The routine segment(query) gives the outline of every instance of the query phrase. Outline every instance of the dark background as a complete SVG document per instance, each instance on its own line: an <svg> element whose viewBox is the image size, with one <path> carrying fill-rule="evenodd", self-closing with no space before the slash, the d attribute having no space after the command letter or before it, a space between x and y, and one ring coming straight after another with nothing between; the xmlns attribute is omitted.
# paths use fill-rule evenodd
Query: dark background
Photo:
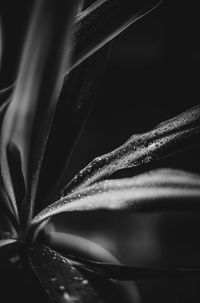
<svg viewBox="0 0 200 303"><path fill-rule="evenodd" d="M131 134L146 131L162 121L171 117L199 103L199 70L200 62L199 39L199 28L198 1L192 1L185 3L181 1L165 1L159 8L135 24L114 41L111 53L93 109L85 130L75 151L68 175L72 175L84 166L96 156L109 151L123 143ZM100 215L89 221L87 216L82 218L75 216L67 220L72 224L69 230L74 230L87 236L108 248L121 258L124 262L139 265L200 266L199 255L200 251L199 240L199 215L185 215L132 215L128 217L116 217L111 220L105 215ZM2 22L4 44L2 66L0 77L1 89L14 82L27 23L30 15L31 1L22 1L0 0L0 7ZM185 279L179 280L150 281L139 281L138 285L144 302L200 302L199 279ZM154 167L177 167L199 172L199 148L194 148L154 163ZM130 176L152 167L147 164L144 168L132 169L125 173L119 173L120 176ZM79 222L80 230L76 226Z"/></svg>

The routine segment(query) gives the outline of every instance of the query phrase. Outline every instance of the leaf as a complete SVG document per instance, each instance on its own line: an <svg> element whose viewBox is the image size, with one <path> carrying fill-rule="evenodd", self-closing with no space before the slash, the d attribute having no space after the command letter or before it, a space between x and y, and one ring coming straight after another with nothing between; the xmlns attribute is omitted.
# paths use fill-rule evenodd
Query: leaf
<svg viewBox="0 0 200 303"><path fill-rule="evenodd" d="M2 240L10 238L15 239L17 239L18 235L17 232L19 225L18 227L18 223L13 215L14 214L11 214L9 210L5 205L1 203L0 206L0 239ZM2 192L1 194L1 199L2 197Z"/></svg>
<svg viewBox="0 0 200 303"><path fill-rule="evenodd" d="M18 219L15 215L13 211L12 204L8 196L6 191L5 190L2 182L2 178L0 176L0 211L1 215L6 215L8 217L8 221L12 222L12 225L16 227L17 229L18 225Z"/></svg>
<svg viewBox="0 0 200 303"><path fill-rule="evenodd" d="M144 212L155 211L185 211L200 210L200 176L176 170L166 169L161 169L130 178L115 180L108 180L100 182L62 198L39 213L32 221L33 226L38 224L62 212L79 211L87 211L104 209L109 210L124 210Z"/></svg>
<svg viewBox="0 0 200 303"><path fill-rule="evenodd" d="M13 89L14 86L12 85L4 89L0 90L0 127L1 129L3 119L10 102L11 98L11 96Z"/></svg>
<svg viewBox="0 0 200 303"><path fill-rule="evenodd" d="M2 128L1 145L1 163L4 182L17 216L17 204L13 184L11 168L8 162L7 155L7 150L8 146L17 151L20 156L18 160L21 166L25 185L29 190L27 200L24 204L23 212L29 217L32 212L40 168L50 128L55 110L57 100L62 86L63 81L64 65L66 72L66 67L70 64L71 40L72 34L71 27L78 5L78 1L59 1L59 2L43 0L37 2L28 33L24 49L12 100L6 113Z"/></svg>
<svg viewBox="0 0 200 303"><path fill-rule="evenodd" d="M158 0L142 1L137 0L135 1L129 0L123 1L125 0L98 0L77 16L74 28L75 32L76 40L76 44L74 50L73 59L71 69L72 69L94 53L96 51L114 38L118 35L129 26L150 12L162 2Z"/></svg>
<svg viewBox="0 0 200 303"><path fill-rule="evenodd" d="M63 195L66 195L69 191L81 189L92 184L93 183L106 178L115 172L122 169L138 166L143 164L166 156L192 146L200 144L200 106L196 106L179 115L160 124L149 132L141 134L136 134L129 138L123 145L109 153L95 159L76 175L63 191Z"/></svg>
<svg viewBox="0 0 200 303"><path fill-rule="evenodd" d="M89 259L97 260L103 262L108 262L114 264L120 264L119 260L114 256L107 250L101 246L94 242L82 237L76 235L59 232L52 232L47 234L48 244L57 251L61 252L63 256L64 255L75 254L76 257L79 256ZM118 281L116 287L118 291L114 290L119 302L128 303L132 302L136 303L137 302L141 302L139 293L136 285L133 281L129 283L125 282ZM110 300L116 302L116 297L115 300ZM121 295L121 301L119 300Z"/></svg>
<svg viewBox="0 0 200 303"><path fill-rule="evenodd" d="M8 100L12 93L14 88L14 84L12 85L11 85L5 88L0 90L0 107L1 107L6 103L7 103Z"/></svg>
<svg viewBox="0 0 200 303"><path fill-rule="evenodd" d="M0 248L13 243L17 241L14 239L3 239L1 240L0 241Z"/></svg>
<svg viewBox="0 0 200 303"><path fill-rule="evenodd" d="M109 251L98 244L92 241L77 235L61 232L54 231L52 232L47 233L47 245L48 245L57 251L61 252L63 255L70 254L83 257L89 259L97 260L103 262L107 262L115 264L119 264L119 262L114 255L112 255Z"/></svg>
<svg viewBox="0 0 200 303"><path fill-rule="evenodd" d="M104 302L98 295L91 285L89 281L77 270L74 267L70 261L51 249L47 247L43 246L37 246L37 247L30 249L29 256L30 262L33 269L41 284L49 297L51 303L55 303L60 302L64 303L71 302L82 302L86 303L93 302Z"/></svg>
<svg viewBox="0 0 200 303"><path fill-rule="evenodd" d="M40 191L37 198L38 202L43 201L48 197L48 201L52 201L64 186L66 183L67 170L70 158L76 143L85 124L91 109L107 59L110 46L109 46L102 49L72 71L66 76L61 93L59 97L59 101L56 110L51 132L49 137L41 173L40 183L38 188ZM38 203L40 209L45 206ZM59 157L56 156L59 150Z"/></svg>
<svg viewBox="0 0 200 303"><path fill-rule="evenodd" d="M198 268L146 268L130 266L113 264L98 262L88 260L80 258L74 257L74 264L81 266L81 262L83 267L83 268L87 267L89 271L93 271L97 274L102 275L106 277L111 279L122 280L126 281L127 280L137 280L152 279L171 278L200 277L200 269ZM75 260L79 260L78 262Z"/></svg>

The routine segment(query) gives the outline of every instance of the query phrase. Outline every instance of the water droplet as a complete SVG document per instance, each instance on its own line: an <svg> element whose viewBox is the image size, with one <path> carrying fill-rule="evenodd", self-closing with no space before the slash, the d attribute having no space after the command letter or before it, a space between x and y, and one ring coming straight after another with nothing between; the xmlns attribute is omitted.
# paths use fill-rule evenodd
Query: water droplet
<svg viewBox="0 0 200 303"><path fill-rule="evenodd" d="M66 292L64 292L63 296L64 302L67 302L65 303L70 302L71 302L71 300L70 295Z"/></svg>
<svg viewBox="0 0 200 303"><path fill-rule="evenodd" d="M80 171L79 174L80 178L83 174L83 171Z"/></svg>
<svg viewBox="0 0 200 303"><path fill-rule="evenodd" d="M65 287L62 285L61 284L58 288L60 289L58 290L65 290Z"/></svg>
<svg viewBox="0 0 200 303"><path fill-rule="evenodd" d="M87 285L89 283L88 280L84 280L81 282L83 285Z"/></svg>
<svg viewBox="0 0 200 303"><path fill-rule="evenodd" d="M78 276L74 277L74 280L82 281L84 279L81 277L76 277Z"/></svg>
<svg viewBox="0 0 200 303"><path fill-rule="evenodd" d="M63 264L64 263L66 263L68 262L64 259L62 259Z"/></svg>
<svg viewBox="0 0 200 303"><path fill-rule="evenodd" d="M52 277L51 280L53 282L54 282L58 279L56 277Z"/></svg>
<svg viewBox="0 0 200 303"><path fill-rule="evenodd" d="M19 255L16 255L10 258L10 262L14 264L18 262L20 258Z"/></svg>

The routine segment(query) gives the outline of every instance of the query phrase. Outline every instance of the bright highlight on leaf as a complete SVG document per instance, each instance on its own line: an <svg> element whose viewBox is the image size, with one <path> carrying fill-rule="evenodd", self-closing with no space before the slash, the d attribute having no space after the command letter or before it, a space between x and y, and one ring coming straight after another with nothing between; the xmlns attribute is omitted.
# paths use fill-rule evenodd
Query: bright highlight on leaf
<svg viewBox="0 0 200 303"><path fill-rule="evenodd" d="M39 246L30 250L29 255L31 265L34 271L41 283L50 299L50 301L54 303L63 302L87 302L89 303L96 302L98 303L103 302L99 296L97 292L92 286L88 280L75 268L71 262L56 252L49 248L44 246Z"/></svg>
<svg viewBox="0 0 200 303"><path fill-rule="evenodd" d="M123 265L119 265L100 262L96 262L80 258L78 262L74 262L81 267L86 268L90 271L94 272L97 274L107 277L111 279L122 280L126 281L127 280L142 280L149 279L176 278L195 277L199 277L200 273L200 268L172 268L174 269L169 268L165 269L153 268L146 268Z"/></svg>
<svg viewBox="0 0 200 303"><path fill-rule="evenodd" d="M33 13L23 51L16 82L11 86L0 91L0 166L1 170L0 183L0 248L8 257L11 269L14 263L17 269L29 277L32 272L46 294L50 302L55 303L79 302L83 303L108 302L104 292L99 293L98 283L114 288L112 302L122 302L118 293L123 284L115 284L114 280L124 281L139 279L190 277L199 276L200 268L142 268L120 264L119 260L104 248L79 236L50 229L53 217L63 213L87 212L88 218L96 212L103 210L109 214L117 211L120 216L124 212L183 212L200 211L200 175L176 169L156 169L130 178L118 179L107 179L116 171L129 168L133 168L200 144L200 106L198 105L160 124L148 132L134 135L118 148L93 160L66 185L66 179L69 163L74 147L87 119L107 58L110 46L109 42L129 26L156 8L163 1L102 0L92 1L36 0ZM133 282L131 298L123 297L123 303L139 302L137 289ZM0 26L0 64L2 52L2 35Z"/></svg>
<svg viewBox="0 0 200 303"><path fill-rule="evenodd" d="M164 211L168 210L173 211L196 209L200 210L200 205L199 201L200 197L200 177L197 175L170 169L166 170L160 169L127 179L115 180L109 180L100 182L62 198L42 211L33 219L32 224L39 224L43 221L59 213L73 211L86 211L103 209L114 210L119 210L142 211L146 212L153 211Z"/></svg>
<svg viewBox="0 0 200 303"><path fill-rule="evenodd" d="M95 159L76 175L73 180L69 183L63 191L64 195L70 190L77 190L90 185L93 183L106 178L118 170L138 166L151 161L167 156L180 150L191 146L200 144L200 107L196 106L181 114L160 124L152 130L146 133L133 135L127 142L118 148L111 152Z"/></svg>

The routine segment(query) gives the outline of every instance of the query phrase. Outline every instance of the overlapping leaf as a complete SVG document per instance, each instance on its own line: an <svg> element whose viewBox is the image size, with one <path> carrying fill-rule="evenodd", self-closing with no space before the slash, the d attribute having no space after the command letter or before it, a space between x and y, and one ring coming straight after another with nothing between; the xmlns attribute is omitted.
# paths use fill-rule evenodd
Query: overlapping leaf
<svg viewBox="0 0 200 303"><path fill-rule="evenodd" d="M104 302L100 297L89 281L77 270L73 266L71 262L57 253L51 249L47 247L43 246L38 246L30 250L29 256L32 267L41 284L49 297L50 301L54 303L66 302L83 302L87 303L92 302Z"/></svg>
<svg viewBox="0 0 200 303"><path fill-rule="evenodd" d="M200 144L200 106L196 106L181 114L160 124L152 130L146 133L133 135L127 142L118 148L111 152L95 159L75 176L73 180L69 183L63 191L64 196L69 190L77 190L86 187L93 183L106 178L118 170L138 166L143 164L169 155L185 148Z"/></svg>
<svg viewBox="0 0 200 303"><path fill-rule="evenodd" d="M105 64L110 47L108 46L99 51L72 71L66 76L60 96L58 105L56 110L55 117L49 139L42 169L42 173L40 186L41 192L38 197L38 201L44 201L45 193L51 197L59 193L66 183L66 177L69 160L80 133L84 126L93 103L98 86ZM53 189L52 193L50 193L49 188ZM59 150L59 157L56 156ZM40 205L41 207L45 205Z"/></svg>
<svg viewBox="0 0 200 303"><path fill-rule="evenodd" d="M31 210L37 185L38 176L50 127L53 117L57 100L62 86L63 80L62 76L66 68L70 63L71 40L72 32L71 28L79 1L70 1L66 6L66 1L60 1L59 5L52 1L42 1L38 1L32 18L31 25L26 42L18 76L12 100L6 113L2 128L1 147L1 163L4 182L10 197L12 201L14 210L17 216L16 196L13 187L12 173L7 154L9 149L11 159L17 152L19 156L18 165L22 167L22 174L26 187L30 187L31 182L31 191L26 207L27 216Z"/></svg>
<svg viewBox="0 0 200 303"><path fill-rule="evenodd" d="M200 205L199 201L200 197L200 176L176 170L164 170L160 169L144 174L130 178L118 180L108 180L100 182L62 198L42 211L33 219L32 223L37 225L55 215L63 212L76 211L86 211L103 209L114 210L124 210L145 212L154 211L169 211L200 210Z"/></svg>
<svg viewBox="0 0 200 303"><path fill-rule="evenodd" d="M2 239L4 240L0 240L0 249L2 247L16 242L16 240L14 239Z"/></svg>
<svg viewBox="0 0 200 303"><path fill-rule="evenodd" d="M0 111L2 111L3 107L4 109L5 104L9 103L10 98L8 97L10 97L12 92L13 92L14 86L15 85L12 85L4 89L0 90Z"/></svg>
<svg viewBox="0 0 200 303"><path fill-rule="evenodd" d="M61 232L54 231L52 232L48 232L47 235L48 235L47 239L47 244L51 247L65 255L68 254L74 254L78 256L80 256L84 258L89 258L93 260L97 260L103 262L108 262L114 264L119 264L119 262L113 254L101 246L94 242L83 237L72 234Z"/></svg>
<svg viewBox="0 0 200 303"><path fill-rule="evenodd" d="M45 187L50 188L52 184L57 183L52 195L59 192L64 185L65 179L66 169L64 169L61 179L58 178L63 166L67 167L70 154L75 141L86 119L97 84L103 68L107 50L97 53L97 54L67 75L64 84L60 97L59 105L57 109L57 118L54 122L51 135L49 141L47 153L45 156L46 162L43 166L42 176L43 180L40 189L42 188L38 197L39 201L44 200L45 194ZM76 17L74 28L75 41L72 56L71 70L111 40L127 27L153 9L159 3L156 1L149 1L137 2L127 1L127 5L123 5L122 1L110 0L105 1L97 1L82 12ZM67 144L63 138L61 143L59 142L60 134L65 130L70 129L70 134L65 137ZM55 157L54 152L60 149L60 159L53 165ZM66 112L64 119L60 119L60 112ZM47 176L52 179L49 184ZM51 174L51 172L53 168L54 174ZM87 2L84 4L87 6Z"/></svg>
<svg viewBox="0 0 200 303"><path fill-rule="evenodd" d="M96 51L111 40L118 35L129 26L142 17L151 11L163 1L148 0L150 1L145 0L139 1L126 0L126 2L124 5L124 0L98 0L77 16L74 28L76 33L77 41L76 45L74 49L74 54L71 69L79 64L88 57L92 55Z"/></svg>
<svg viewBox="0 0 200 303"><path fill-rule="evenodd" d="M79 10L83 3L76 1L71 2L66 8L66 3L58 5L52 2L47 4L45 1L40 1L33 17L31 27L24 51L17 81L15 87L13 96L4 120L1 141L1 162L3 179L12 203L14 214L18 216L17 204L20 204L25 194L27 194L23 204L22 212L32 215L40 171L51 125L53 120L57 100L64 80L58 76L65 74L79 64L131 24L153 9L158 4L155 0L145 3L128 1L125 7L121 1L106 0L108 1L97 1L91 6L77 16L74 26L76 41L74 45L72 62L70 62L72 51L71 34L72 32L71 27L75 13ZM68 89L76 77L72 73L66 81ZM61 95L65 97L65 89ZM85 119L80 119L76 117L78 122ZM97 67L94 63L93 71ZM78 133L79 124L75 133ZM87 69L88 75L92 74ZM72 140L75 140L76 135L74 135ZM34 50L34 45L38 46ZM88 89L88 84L84 86ZM69 148L67 154L71 152ZM83 92L82 97L84 100Z"/></svg>
<svg viewBox="0 0 200 303"><path fill-rule="evenodd" d="M198 277L199 277L200 273L200 268L168 268L164 269L160 268L146 268L138 267L123 265L119 265L92 261L75 257L75 264L78 264L81 268L81 263L84 268L86 267L91 271L99 274L111 279L122 280L135 280L142 279L140 280L149 279L173 278ZM76 262L78 258L80 262Z"/></svg>

